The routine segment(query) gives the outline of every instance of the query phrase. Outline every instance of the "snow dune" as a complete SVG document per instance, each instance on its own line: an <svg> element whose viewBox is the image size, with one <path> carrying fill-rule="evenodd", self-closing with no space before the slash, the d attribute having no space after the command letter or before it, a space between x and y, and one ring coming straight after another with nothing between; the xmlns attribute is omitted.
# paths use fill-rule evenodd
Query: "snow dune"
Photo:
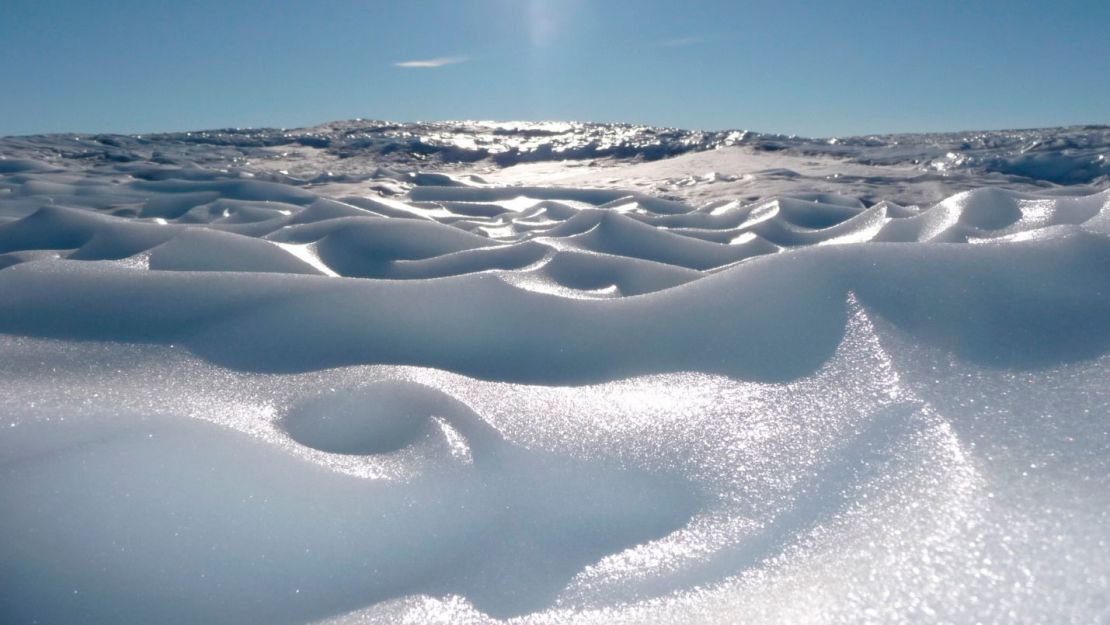
<svg viewBox="0 0 1110 625"><path fill-rule="evenodd" d="M985 138L967 149L967 159L1050 172L1041 182L977 186L922 205L832 192L823 184L796 193L707 198L699 189L742 182L743 172L699 177L683 196L659 197L620 171L649 176L713 158L723 171L735 154L667 143L656 156L693 152L673 159L599 166L591 184L559 184L584 173L574 161L540 170L406 170L392 160L388 171L307 178L224 167L220 150L269 150L289 142L320 150L388 149L334 136L249 132L115 140L134 158L80 158L81 137L8 138L0 168L0 593L0 621L16 623L339 623L424 622L617 623L1098 622L1107 617L1110 493L1103 485L1110 466L1110 191L1089 170L1102 143L1074 140L1013 160L1014 137ZM575 126L501 127L518 155L536 141L569 141ZM933 136L909 147L857 141L853 159L901 161L941 141ZM761 137L762 152L804 151L832 168L846 149ZM582 130L592 140L631 126ZM421 145L446 144L427 128ZM506 184L532 171L540 183Z"/></svg>

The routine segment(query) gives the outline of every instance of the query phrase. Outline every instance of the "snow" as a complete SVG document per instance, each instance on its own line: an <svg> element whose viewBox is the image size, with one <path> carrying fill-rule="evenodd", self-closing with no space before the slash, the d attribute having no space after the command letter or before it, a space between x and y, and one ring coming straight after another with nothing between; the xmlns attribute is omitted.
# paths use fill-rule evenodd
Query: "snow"
<svg viewBox="0 0 1110 625"><path fill-rule="evenodd" d="M133 137L72 135L0 138L0 584L0 615L5 623L617 623L1099 622L1107 618L1110 547L1110 389L1110 188L1107 127L818 140L740 132L700 133L628 125L470 122L409 125L354 121L298 130L232 130Z"/></svg>

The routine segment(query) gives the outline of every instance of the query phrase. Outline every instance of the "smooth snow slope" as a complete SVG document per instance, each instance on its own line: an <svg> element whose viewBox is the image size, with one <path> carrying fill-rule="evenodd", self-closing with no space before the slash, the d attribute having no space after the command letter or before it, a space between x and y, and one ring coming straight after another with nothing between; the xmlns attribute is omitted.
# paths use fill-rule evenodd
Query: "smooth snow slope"
<svg viewBox="0 0 1110 625"><path fill-rule="evenodd" d="M644 623L1095 623L1110 620L1110 204L1105 127L979 134L939 135L816 141L743 133L692 133L627 126L536 124L377 125L350 121L302 131L229 131L144 137L61 136L0 139L0 554L0 623Z"/></svg>

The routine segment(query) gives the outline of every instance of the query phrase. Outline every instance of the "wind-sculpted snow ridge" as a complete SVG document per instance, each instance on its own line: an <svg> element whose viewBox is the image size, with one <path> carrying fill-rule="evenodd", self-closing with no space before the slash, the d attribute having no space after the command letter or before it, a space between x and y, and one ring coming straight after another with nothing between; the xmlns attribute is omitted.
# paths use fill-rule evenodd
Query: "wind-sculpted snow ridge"
<svg viewBox="0 0 1110 625"><path fill-rule="evenodd" d="M726 149L598 170L593 184L566 184L584 174L568 163L544 170L374 170L321 180L225 166L255 132L183 147L173 158L110 159L66 153L77 138L24 138L0 163L0 599L0 622L110 624L493 623L1096 623L1110 618L1110 490L1105 488L1110 452L1110 191L1095 184L973 188L924 205L851 197L788 176L799 193L777 194L776 175L700 178L667 199L637 181L681 178L682 166L735 166ZM563 127L509 127L503 136L545 138ZM748 185L757 199L725 198L729 184ZM536 183L507 184L530 172Z"/></svg>

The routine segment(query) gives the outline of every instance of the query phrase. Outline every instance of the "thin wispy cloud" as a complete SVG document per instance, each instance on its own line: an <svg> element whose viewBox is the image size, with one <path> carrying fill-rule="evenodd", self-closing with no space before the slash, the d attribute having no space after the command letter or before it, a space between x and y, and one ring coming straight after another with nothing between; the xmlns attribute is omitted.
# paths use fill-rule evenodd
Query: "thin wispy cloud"
<svg viewBox="0 0 1110 625"><path fill-rule="evenodd" d="M708 38L701 36L686 36L667 40L660 43L661 46L674 48L681 47L685 47L700 44L705 42Z"/></svg>
<svg viewBox="0 0 1110 625"><path fill-rule="evenodd" d="M394 67L409 68L436 68L451 65L464 63L470 60L467 56L447 56L421 60L415 60L403 61L394 63Z"/></svg>

